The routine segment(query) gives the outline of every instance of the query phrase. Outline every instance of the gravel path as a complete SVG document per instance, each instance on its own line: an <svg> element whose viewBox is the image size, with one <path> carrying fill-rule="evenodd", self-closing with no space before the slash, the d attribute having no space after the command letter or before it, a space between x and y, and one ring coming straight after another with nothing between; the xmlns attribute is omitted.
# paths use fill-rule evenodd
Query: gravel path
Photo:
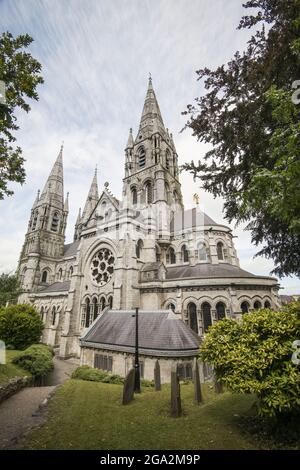
<svg viewBox="0 0 300 470"><path fill-rule="evenodd" d="M62 360L54 358L54 369L47 379L44 387L26 387L0 404L0 449L5 449L14 448L18 440L33 427L42 423L46 415L40 412L39 406L55 391L57 386L69 378L73 370L80 364L76 359Z"/></svg>

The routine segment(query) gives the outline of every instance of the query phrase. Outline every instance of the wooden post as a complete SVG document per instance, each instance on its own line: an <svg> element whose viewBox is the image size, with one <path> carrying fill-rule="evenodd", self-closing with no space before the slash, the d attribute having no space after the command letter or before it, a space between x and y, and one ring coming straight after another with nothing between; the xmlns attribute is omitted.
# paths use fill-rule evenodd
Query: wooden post
<svg viewBox="0 0 300 470"><path fill-rule="evenodd" d="M182 411L181 407L180 388L179 378L178 371L178 366L179 365L175 364L172 366L171 373L171 414L173 417L177 417L181 416Z"/></svg>

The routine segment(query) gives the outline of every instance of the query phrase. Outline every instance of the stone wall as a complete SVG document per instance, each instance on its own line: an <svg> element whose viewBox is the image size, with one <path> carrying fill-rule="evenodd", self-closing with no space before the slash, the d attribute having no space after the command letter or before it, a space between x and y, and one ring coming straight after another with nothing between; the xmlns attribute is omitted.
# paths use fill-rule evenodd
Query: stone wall
<svg viewBox="0 0 300 470"><path fill-rule="evenodd" d="M7 383L0 385L0 403L8 398L23 388L29 385L32 381L31 377L30 377L24 376L26 377L16 377L12 379Z"/></svg>

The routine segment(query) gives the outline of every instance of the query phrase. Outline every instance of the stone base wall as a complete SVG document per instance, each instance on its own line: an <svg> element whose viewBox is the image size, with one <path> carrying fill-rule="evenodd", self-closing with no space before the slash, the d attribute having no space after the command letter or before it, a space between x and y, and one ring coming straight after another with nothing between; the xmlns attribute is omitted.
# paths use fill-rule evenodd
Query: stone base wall
<svg viewBox="0 0 300 470"><path fill-rule="evenodd" d="M16 377L12 379L7 383L0 386L0 403L8 398L23 388L31 384L32 382L32 378L30 377L24 376L26 377Z"/></svg>

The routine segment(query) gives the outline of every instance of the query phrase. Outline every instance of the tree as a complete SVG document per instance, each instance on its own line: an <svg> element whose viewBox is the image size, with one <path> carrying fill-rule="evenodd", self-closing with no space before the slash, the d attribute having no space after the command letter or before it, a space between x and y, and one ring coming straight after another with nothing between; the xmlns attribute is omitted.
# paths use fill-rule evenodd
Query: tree
<svg viewBox="0 0 300 470"><path fill-rule="evenodd" d="M252 242L257 245L263 243L262 249L256 254L272 258L275 264L274 273L280 276L293 274L300 275L300 256L299 191L300 153L299 138L300 104L292 101L293 85L300 76L300 0L250 0L243 7L255 8L256 13L242 18L238 29L257 27L244 53L236 52L233 59L226 65L221 65L215 71L205 68L197 71L198 79L204 81L205 93L196 100L196 105L188 105L184 114L190 116L185 128L191 128L194 136L210 145L210 149L201 161L187 163L182 167L202 180L204 189L225 199L224 210L227 221L248 222L247 228L251 231Z"/></svg>
<svg viewBox="0 0 300 470"><path fill-rule="evenodd" d="M9 302L15 302L18 296L21 292L21 289L19 281L17 277L18 276L14 274L2 273L0 276L0 307L6 305L8 301Z"/></svg>
<svg viewBox="0 0 300 470"><path fill-rule="evenodd" d="M14 38L11 33L5 32L0 37L0 81L4 82L5 86L5 101L0 100L0 199L3 199L5 195L12 195L13 191L8 188L8 182L14 182L23 183L25 179L24 159L22 156L22 151L20 147L14 147L13 143L17 140L12 133L20 128L17 125L16 111L20 108L28 113L31 109L25 97L32 99L38 100L37 85L43 83L43 79L40 74L41 68L41 64L27 52L23 50L31 44L33 40L28 34L18 36Z"/></svg>
<svg viewBox="0 0 300 470"><path fill-rule="evenodd" d="M300 338L300 301L288 305L280 311L273 311L269 309L263 309L242 315L241 321L229 319L223 319L213 325L208 332L200 349L200 355L202 360L213 365L218 380L234 392L256 394L258 399L258 409L260 414L273 417L286 417L300 412L300 380L299 367L292 362L293 342Z"/></svg>
<svg viewBox="0 0 300 470"><path fill-rule="evenodd" d="M39 342L43 329L43 323L38 312L33 306L26 304L18 304L0 308L0 339L4 341L7 345L11 345L16 349L23 349L33 344Z"/></svg>

